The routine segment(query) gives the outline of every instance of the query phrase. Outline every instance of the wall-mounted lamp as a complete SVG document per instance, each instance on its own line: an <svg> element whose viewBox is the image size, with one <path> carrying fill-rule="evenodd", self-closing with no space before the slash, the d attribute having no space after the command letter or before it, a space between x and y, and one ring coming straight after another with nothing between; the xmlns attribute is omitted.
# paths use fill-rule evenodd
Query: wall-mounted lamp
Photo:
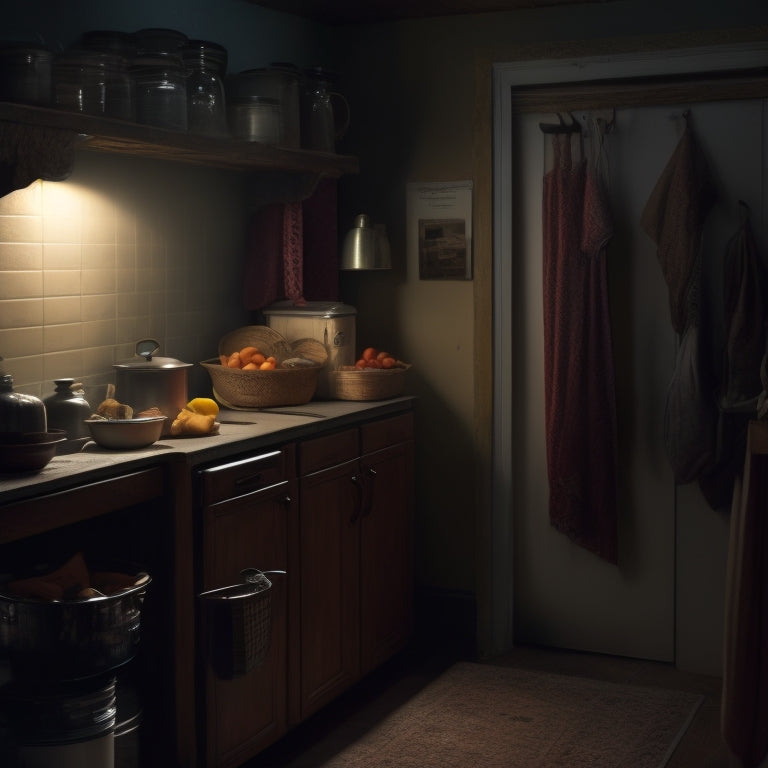
<svg viewBox="0 0 768 768"><path fill-rule="evenodd" d="M340 270L382 270L391 269L391 253L385 226L381 224L372 227L369 217L363 213L355 217L355 225L347 234L343 243L340 266Z"/></svg>

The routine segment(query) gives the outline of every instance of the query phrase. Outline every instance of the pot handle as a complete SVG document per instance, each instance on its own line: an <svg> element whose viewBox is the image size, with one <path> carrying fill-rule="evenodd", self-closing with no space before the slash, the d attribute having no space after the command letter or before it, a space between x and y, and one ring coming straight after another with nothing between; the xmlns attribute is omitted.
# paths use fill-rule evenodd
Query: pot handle
<svg viewBox="0 0 768 768"><path fill-rule="evenodd" d="M153 355L159 351L160 345L158 341L149 338L141 340L136 343L136 355L143 357L148 361L151 361Z"/></svg>

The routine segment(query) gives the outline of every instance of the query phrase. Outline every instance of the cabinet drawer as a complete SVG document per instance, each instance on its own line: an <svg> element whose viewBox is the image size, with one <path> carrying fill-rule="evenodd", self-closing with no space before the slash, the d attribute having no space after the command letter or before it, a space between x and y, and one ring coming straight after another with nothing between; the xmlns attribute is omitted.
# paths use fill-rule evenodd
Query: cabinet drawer
<svg viewBox="0 0 768 768"><path fill-rule="evenodd" d="M300 472L302 476L357 458L359 454L359 445L358 430L353 428L345 431L303 441L299 446L299 462Z"/></svg>
<svg viewBox="0 0 768 768"><path fill-rule="evenodd" d="M412 411L394 417L382 419L362 425L360 429L361 437L361 452L365 454L373 452L395 444L413 440L414 418Z"/></svg>
<svg viewBox="0 0 768 768"><path fill-rule="evenodd" d="M295 454L293 446L285 446L281 448L255 455L242 457L229 462L204 469L199 472L203 505L209 505L227 499L235 498L276 484L293 477L294 458Z"/></svg>

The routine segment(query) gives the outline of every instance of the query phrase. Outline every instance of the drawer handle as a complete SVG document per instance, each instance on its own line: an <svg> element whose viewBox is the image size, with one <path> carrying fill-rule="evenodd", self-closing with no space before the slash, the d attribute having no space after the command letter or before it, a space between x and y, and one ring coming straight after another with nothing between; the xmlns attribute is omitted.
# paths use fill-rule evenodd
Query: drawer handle
<svg viewBox="0 0 768 768"><path fill-rule="evenodd" d="M257 485L263 483L263 473L260 472L255 474L237 478L235 485L239 487Z"/></svg>

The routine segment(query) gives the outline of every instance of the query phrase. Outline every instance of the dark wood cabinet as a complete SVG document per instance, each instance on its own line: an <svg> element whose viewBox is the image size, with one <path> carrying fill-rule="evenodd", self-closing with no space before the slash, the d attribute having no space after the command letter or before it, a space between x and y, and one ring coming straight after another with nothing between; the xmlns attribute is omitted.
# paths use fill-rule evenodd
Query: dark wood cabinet
<svg viewBox="0 0 768 768"><path fill-rule="evenodd" d="M360 631L361 675L367 674L405 646L413 631L414 587L413 554L414 456L412 413L362 426L362 455L360 464L365 493L360 532Z"/></svg>
<svg viewBox="0 0 768 768"><path fill-rule="evenodd" d="M412 562L413 470L413 415L409 413L300 443L299 447L300 493L299 547L300 555L300 641L296 643L291 668L292 691L291 722L299 722L324 706L405 645L413 628L413 566Z"/></svg>
<svg viewBox="0 0 768 768"><path fill-rule="evenodd" d="M242 571L251 568L267 571L289 571L288 546L290 519L296 508L296 482L292 475L293 449L288 447L200 471L199 478L202 485L202 532L203 590L207 591L244 583ZM287 729L287 574L267 573L272 583L269 622L271 640L266 657L252 667L246 663L231 676L222 677L212 663L206 639L210 631L205 610L199 610L200 679L205 683L201 706L203 745L206 766L224 768L238 766L283 735ZM243 648L242 635L233 641L238 652ZM238 635L239 624L233 623L233 632Z"/></svg>

